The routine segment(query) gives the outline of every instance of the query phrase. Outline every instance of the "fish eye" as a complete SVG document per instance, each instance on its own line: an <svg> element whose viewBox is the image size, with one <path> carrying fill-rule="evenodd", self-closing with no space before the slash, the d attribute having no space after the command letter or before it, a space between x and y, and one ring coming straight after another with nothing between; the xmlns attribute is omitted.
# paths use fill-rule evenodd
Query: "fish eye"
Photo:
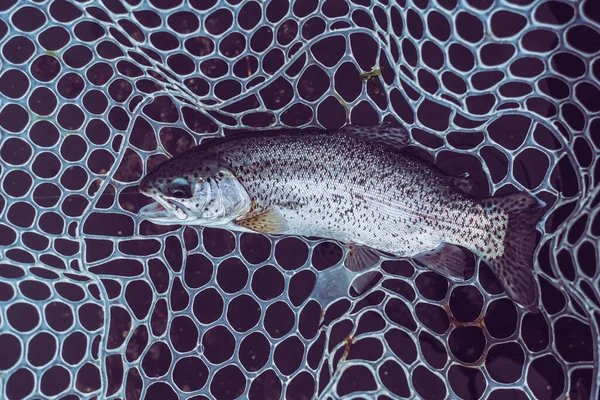
<svg viewBox="0 0 600 400"><path fill-rule="evenodd" d="M186 181L180 182L182 181L172 181L168 187L168 194L172 197L181 199L186 198L191 198L192 196L191 185Z"/></svg>

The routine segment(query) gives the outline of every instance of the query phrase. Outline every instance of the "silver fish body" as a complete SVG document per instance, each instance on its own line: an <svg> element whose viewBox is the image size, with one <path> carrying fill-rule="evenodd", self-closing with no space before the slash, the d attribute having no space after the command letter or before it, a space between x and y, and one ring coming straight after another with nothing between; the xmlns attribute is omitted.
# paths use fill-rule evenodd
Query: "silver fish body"
<svg viewBox="0 0 600 400"><path fill-rule="evenodd" d="M335 239L345 243L365 246L400 256L414 256L438 249L437 265L452 262L452 256L440 246L444 244L458 245L468 249L489 263L511 297L524 306L534 308L537 298L532 272L532 255L535 245L529 238L524 245L514 241L514 232L522 243L525 234L531 235L539 218L539 202L525 194L479 200L462 191L457 185L460 181L445 174L403 150L342 132L282 132L244 135L238 138L217 140L199 146L170 160L147 175L139 186L142 192L156 198L167 208L173 199L165 186L176 179L185 180L196 190L199 184L222 194L205 202L198 202L201 193L188 193L188 204L177 203L187 216L178 222L270 233L312 236ZM261 225L263 213L275 214L280 223ZM219 207L219 218L207 219L207 213L218 214L214 210ZM222 204L228 201L229 213L225 212Z"/></svg>
<svg viewBox="0 0 600 400"><path fill-rule="evenodd" d="M386 147L341 134L314 134L303 137L278 135L252 139L242 139L237 142L219 147L219 155L227 164L249 193L259 209L276 208L287 221L288 230L277 233L332 238L343 242L360 244L401 256L411 256L434 248L441 242L460 244L472 250L483 249L483 240L496 241L500 248L506 226L498 230L500 237L494 237L491 212L457 189L449 178L416 159Z"/></svg>

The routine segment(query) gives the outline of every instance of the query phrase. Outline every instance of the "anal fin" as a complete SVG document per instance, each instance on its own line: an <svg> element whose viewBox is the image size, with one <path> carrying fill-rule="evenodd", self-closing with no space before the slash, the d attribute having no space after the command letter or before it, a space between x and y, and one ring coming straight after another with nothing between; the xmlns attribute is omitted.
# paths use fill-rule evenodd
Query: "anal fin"
<svg viewBox="0 0 600 400"><path fill-rule="evenodd" d="M467 266L467 261L464 251L458 246L446 243L441 243L437 248L431 251L418 254L412 258L442 275L460 279L464 279L465 275L465 270Z"/></svg>
<svg viewBox="0 0 600 400"><path fill-rule="evenodd" d="M234 222L237 225L257 232L275 234L285 233L288 228L287 222L280 212L272 208L263 212Z"/></svg>

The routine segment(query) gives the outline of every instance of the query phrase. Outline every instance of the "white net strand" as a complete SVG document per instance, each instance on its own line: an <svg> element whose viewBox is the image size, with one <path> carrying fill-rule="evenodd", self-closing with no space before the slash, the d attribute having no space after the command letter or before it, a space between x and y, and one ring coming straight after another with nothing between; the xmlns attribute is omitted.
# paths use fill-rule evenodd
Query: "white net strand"
<svg viewBox="0 0 600 400"><path fill-rule="evenodd" d="M597 338L600 321L598 264L600 152L600 11L594 1L363 0L289 1L181 0L11 1L0 4L0 354L0 388L6 398L255 399L352 398L595 398L599 395ZM137 183L151 167L211 137L237 130L294 127L338 128L347 123L374 125L393 117L405 125L421 155L451 174L470 173L482 197L527 190L547 203L535 265L542 295L541 314L524 313L508 299L486 265L474 259L473 275L463 283L447 280L406 260L383 259L373 287L362 296L352 296L341 265L343 251L336 242L314 238L273 237L197 227L159 226L140 220L135 213L149 200L137 193Z"/></svg>

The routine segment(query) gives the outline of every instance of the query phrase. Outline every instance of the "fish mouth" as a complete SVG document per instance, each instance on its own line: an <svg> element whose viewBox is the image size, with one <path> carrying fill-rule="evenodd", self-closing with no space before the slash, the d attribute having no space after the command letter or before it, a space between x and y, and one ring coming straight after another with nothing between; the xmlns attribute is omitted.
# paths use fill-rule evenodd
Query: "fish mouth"
<svg viewBox="0 0 600 400"><path fill-rule="evenodd" d="M158 224L165 224L182 223L183 220L189 219L189 217L183 210L181 206L167 199L160 199L154 198L155 201L141 208L138 212L139 216L145 219Z"/></svg>
<svg viewBox="0 0 600 400"><path fill-rule="evenodd" d="M146 219L161 219L165 218L174 217L173 213L167 209L160 202L156 201L143 207L138 211L138 215Z"/></svg>

